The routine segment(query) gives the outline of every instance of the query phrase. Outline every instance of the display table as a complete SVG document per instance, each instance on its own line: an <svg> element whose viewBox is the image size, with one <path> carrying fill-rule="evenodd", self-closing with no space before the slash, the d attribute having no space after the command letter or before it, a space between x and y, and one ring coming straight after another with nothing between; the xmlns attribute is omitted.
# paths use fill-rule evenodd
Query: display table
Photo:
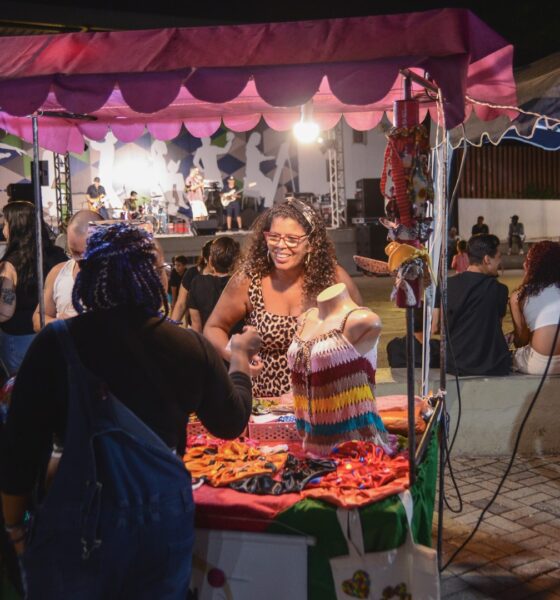
<svg viewBox="0 0 560 600"><path fill-rule="evenodd" d="M193 562L193 582L198 600L225 598L233 600L246 600L249 596L236 594L234 582L242 580L246 595L251 583L246 581L252 577L258 582L259 595L250 595L268 600L286 600L287 596L277 581L271 579L269 589L263 589L262 570L257 564L257 559L276 573L280 572L284 578L299 578L305 588L305 576L283 563L289 558L305 556L301 552L307 548L307 590L290 591L290 600L336 600L329 562L330 558L347 554L347 546L340 530L336 515L336 506L315 499L304 499L298 494L287 494L280 496L255 496L227 489L204 486L195 491L197 538ZM403 506L396 495L360 508L365 550L370 551L389 550L404 543L407 525ZM438 450L437 435L432 431L424 458L418 469L416 482L411 489L414 502L413 530L415 541L431 547L432 517L434 508ZM210 585L208 574L214 569L210 579L220 571L224 578L223 585ZM218 547L222 547L224 560L229 560L228 564L216 564L220 555ZM211 530L213 537L211 548L208 542L208 532L202 530ZM290 536L296 536L293 548L289 548ZM254 546L260 539L265 540L258 550ZM245 543L253 549L251 553L243 550ZM222 583L219 575L212 583ZM278 553L286 549L285 559ZM245 532L238 535L224 532ZM238 557L231 563L231 554ZM245 562L253 560L253 567Z"/></svg>

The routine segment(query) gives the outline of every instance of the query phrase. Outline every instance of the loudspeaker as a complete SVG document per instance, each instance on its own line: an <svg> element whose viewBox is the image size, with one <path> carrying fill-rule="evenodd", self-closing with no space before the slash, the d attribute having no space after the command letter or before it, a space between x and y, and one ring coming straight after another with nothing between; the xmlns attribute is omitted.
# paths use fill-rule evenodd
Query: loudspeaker
<svg viewBox="0 0 560 600"><path fill-rule="evenodd" d="M48 162L49 161L44 160L40 160L39 163L39 175L40 185L43 186L47 186L49 185Z"/></svg>
<svg viewBox="0 0 560 600"><path fill-rule="evenodd" d="M196 231L198 235L214 235L219 227L218 222L216 218L208 218L210 219L202 220L192 221L191 225Z"/></svg>
<svg viewBox="0 0 560 600"><path fill-rule="evenodd" d="M257 211L251 208L247 207L240 212L242 223L243 229L248 230L252 225L258 215Z"/></svg>
<svg viewBox="0 0 560 600"><path fill-rule="evenodd" d="M380 179L369 178L356 181L356 206L355 210L362 214L354 215L368 218L385 216L385 200L380 189Z"/></svg>
<svg viewBox="0 0 560 600"><path fill-rule="evenodd" d="M360 225L355 227L356 235L356 250L358 255L379 260L386 261L387 257L384 250L388 243L387 238L387 231L382 225Z"/></svg>

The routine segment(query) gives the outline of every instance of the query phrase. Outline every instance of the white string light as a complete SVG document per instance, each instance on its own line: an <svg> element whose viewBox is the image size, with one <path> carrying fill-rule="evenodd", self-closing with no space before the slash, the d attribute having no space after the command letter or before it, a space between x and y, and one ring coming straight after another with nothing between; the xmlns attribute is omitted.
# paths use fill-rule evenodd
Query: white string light
<svg viewBox="0 0 560 600"><path fill-rule="evenodd" d="M466 99L475 104L492 108L509 110L513 110L526 115L531 116L537 117L539 119L543 119L548 122L555 122L556 124L560 124L560 119L547 115L531 111L527 111L518 106L504 105L495 104L490 102L482 101L473 98L466 94Z"/></svg>

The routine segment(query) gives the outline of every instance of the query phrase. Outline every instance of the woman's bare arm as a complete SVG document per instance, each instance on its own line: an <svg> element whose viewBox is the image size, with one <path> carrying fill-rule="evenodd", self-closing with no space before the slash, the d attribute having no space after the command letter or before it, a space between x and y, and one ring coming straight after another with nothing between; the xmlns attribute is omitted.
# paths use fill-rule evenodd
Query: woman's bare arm
<svg viewBox="0 0 560 600"><path fill-rule="evenodd" d="M219 299L204 328L204 336L210 341L225 360L229 360L229 353L226 349L229 338L229 333L235 324L244 319L250 310L249 291L250 280L243 272L238 272L232 276Z"/></svg>
<svg viewBox="0 0 560 600"><path fill-rule="evenodd" d="M180 321L182 320L187 308L187 300L188 292L184 286L180 284L179 289L179 293L172 312L171 318L176 321Z"/></svg>
<svg viewBox="0 0 560 600"><path fill-rule="evenodd" d="M511 294L509 302L514 328L514 345L517 347L526 346L530 341L530 333L525 320L522 309L519 304L519 290L516 290Z"/></svg>

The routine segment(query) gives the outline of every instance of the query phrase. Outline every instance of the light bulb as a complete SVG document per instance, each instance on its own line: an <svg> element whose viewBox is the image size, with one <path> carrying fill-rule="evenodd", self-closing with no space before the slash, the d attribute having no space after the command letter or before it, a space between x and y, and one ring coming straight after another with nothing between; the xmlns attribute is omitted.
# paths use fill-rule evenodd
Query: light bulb
<svg viewBox="0 0 560 600"><path fill-rule="evenodd" d="M295 136L298 141L302 143L311 143L317 140L319 136L320 130L319 126L316 122L312 121L307 121L301 120L294 125L293 130Z"/></svg>

